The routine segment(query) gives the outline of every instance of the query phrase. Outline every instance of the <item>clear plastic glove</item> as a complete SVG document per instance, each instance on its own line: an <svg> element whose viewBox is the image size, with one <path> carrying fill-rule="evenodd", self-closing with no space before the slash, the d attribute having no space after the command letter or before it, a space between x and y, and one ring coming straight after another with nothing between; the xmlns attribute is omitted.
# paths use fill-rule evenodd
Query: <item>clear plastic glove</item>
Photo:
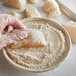
<svg viewBox="0 0 76 76"><path fill-rule="evenodd" d="M28 37L28 33L26 31L22 31L27 28L18 20L14 17L10 15L6 14L2 14L4 15L0 15L0 49L1 49L6 46L10 44L11 43L12 43L16 42L20 40ZM12 26L12 28L11 32L9 31L8 33L8 27L11 26ZM5 34L2 34L4 30Z"/></svg>

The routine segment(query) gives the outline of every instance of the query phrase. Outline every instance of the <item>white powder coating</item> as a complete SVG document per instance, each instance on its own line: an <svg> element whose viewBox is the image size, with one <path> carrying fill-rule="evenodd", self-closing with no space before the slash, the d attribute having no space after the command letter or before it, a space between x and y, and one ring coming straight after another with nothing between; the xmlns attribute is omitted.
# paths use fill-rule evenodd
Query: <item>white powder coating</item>
<svg viewBox="0 0 76 76"><path fill-rule="evenodd" d="M61 13L59 6L56 2L55 0L46 0L46 1L43 6L44 7L42 7L45 12L48 13L48 17L51 18L53 18L59 16Z"/></svg>
<svg viewBox="0 0 76 76"><path fill-rule="evenodd" d="M43 34L48 44L48 46L46 47L41 48L43 47L40 48L28 48L14 49L10 49L8 46L6 49L11 59L16 63L22 66L23 66L28 69L28 68L32 70L34 69L37 70L45 69L51 67L57 63L60 59L62 55L65 51L65 37L63 33L58 29L51 26L48 25L50 24L46 24L38 23L40 24L34 23L36 24L31 23L31 25L27 25L28 28L31 28L32 26L32 28L40 30Z"/></svg>
<svg viewBox="0 0 76 76"><path fill-rule="evenodd" d="M42 0L30 0L30 3L36 4L40 2Z"/></svg>
<svg viewBox="0 0 76 76"><path fill-rule="evenodd" d="M26 0L4 0L4 5L15 8L20 9L24 9L26 5Z"/></svg>
<svg viewBox="0 0 76 76"><path fill-rule="evenodd" d="M39 31L35 29L28 29L28 37L25 39L22 38L25 36L20 36L20 38L24 39L22 40L17 42L9 45L11 47L9 48L14 48L15 49L25 47L25 48L28 47L43 47L47 46L47 43L44 37L44 36L41 31Z"/></svg>
<svg viewBox="0 0 76 76"><path fill-rule="evenodd" d="M64 24L63 25L63 26L68 32L70 36L73 43L76 43L76 22L70 21Z"/></svg>
<svg viewBox="0 0 76 76"><path fill-rule="evenodd" d="M25 16L28 17L41 17L41 16L38 10L36 9L38 8L32 7L25 9L24 12Z"/></svg>

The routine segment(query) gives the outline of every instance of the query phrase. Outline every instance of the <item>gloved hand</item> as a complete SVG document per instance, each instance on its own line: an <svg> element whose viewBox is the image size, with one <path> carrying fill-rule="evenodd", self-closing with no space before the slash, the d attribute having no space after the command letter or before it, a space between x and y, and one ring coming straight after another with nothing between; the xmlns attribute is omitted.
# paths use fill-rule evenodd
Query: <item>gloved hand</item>
<svg viewBox="0 0 76 76"><path fill-rule="evenodd" d="M6 14L2 14L4 15L0 15L0 49L1 49L6 46L10 44L11 43L12 43L16 42L20 40L28 37L28 33L26 31L22 31L27 28L18 20L14 17L10 15ZM12 26L12 30L8 32L9 28L9 26ZM5 34L2 34L4 30Z"/></svg>

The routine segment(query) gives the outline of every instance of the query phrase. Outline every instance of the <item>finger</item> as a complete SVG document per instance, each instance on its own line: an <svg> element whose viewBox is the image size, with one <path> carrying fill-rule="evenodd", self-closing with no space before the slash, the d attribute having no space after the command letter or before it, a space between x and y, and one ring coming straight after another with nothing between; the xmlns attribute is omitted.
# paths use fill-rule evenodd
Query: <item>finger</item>
<svg viewBox="0 0 76 76"><path fill-rule="evenodd" d="M7 35L12 42L13 43L21 40L24 39L28 38L28 32L20 30L13 30L13 32L12 33L8 33Z"/></svg>
<svg viewBox="0 0 76 76"><path fill-rule="evenodd" d="M4 15L0 15L0 34L4 29L5 27L9 25L14 26L15 29L26 29L26 28L19 20L12 16L7 14L2 14Z"/></svg>

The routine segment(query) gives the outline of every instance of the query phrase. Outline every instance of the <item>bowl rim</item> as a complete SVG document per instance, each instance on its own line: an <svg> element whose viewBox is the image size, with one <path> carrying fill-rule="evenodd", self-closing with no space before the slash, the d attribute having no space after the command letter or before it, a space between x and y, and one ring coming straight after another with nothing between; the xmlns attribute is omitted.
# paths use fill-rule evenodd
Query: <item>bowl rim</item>
<svg viewBox="0 0 76 76"><path fill-rule="evenodd" d="M51 70L55 68L60 64L66 59L67 59L68 55L70 52L72 45L71 47L72 43L71 45L71 40L69 35L65 28L59 24L49 19L45 18L44 18L32 17L34 18L30 18L24 19L20 21L23 22L25 20L25 21L36 20L41 20L39 19L47 21L56 25L57 25L57 27L61 28L64 32L68 38L68 41L69 45L68 43L69 47L68 52L66 56L64 57L63 58L60 62L53 66L46 69L39 70L41 69L38 70L34 69L36 70L32 70L25 68L25 67L18 64L13 61L8 55L5 48L2 49L3 53L4 56L9 63L16 68L20 70L24 70L24 71L37 73L44 72Z"/></svg>

